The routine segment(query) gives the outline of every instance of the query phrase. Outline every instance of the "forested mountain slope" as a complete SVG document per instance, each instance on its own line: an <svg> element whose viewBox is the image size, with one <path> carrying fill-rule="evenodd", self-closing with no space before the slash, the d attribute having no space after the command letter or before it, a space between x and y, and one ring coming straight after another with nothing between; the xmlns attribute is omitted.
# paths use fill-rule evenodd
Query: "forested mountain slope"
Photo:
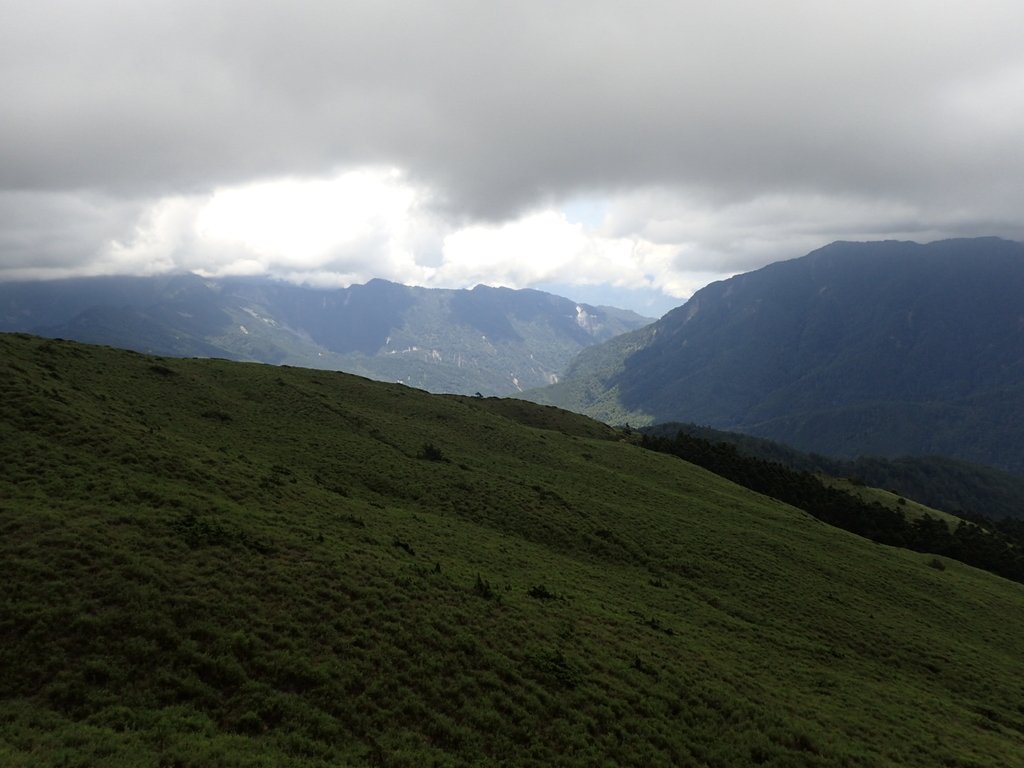
<svg viewBox="0 0 1024 768"><path fill-rule="evenodd" d="M939 241L925 246L907 242L835 243L810 254L707 286L653 325L582 352L559 384L528 396L619 423L689 422L766 437L806 450L836 457L945 455L1024 474L1024 245L994 238Z"/></svg>
<svg viewBox="0 0 1024 768"><path fill-rule="evenodd" d="M690 424L670 422L643 428L644 433L659 437L674 438L679 432L714 443L724 443L735 446L741 455L778 463L795 470L849 479L855 483L886 489L955 515L990 518L996 520L1010 518L1024 521L1024 477L992 468L945 457L932 456L888 458L876 457L860 457L856 459L835 459L818 454L806 453L767 439Z"/></svg>

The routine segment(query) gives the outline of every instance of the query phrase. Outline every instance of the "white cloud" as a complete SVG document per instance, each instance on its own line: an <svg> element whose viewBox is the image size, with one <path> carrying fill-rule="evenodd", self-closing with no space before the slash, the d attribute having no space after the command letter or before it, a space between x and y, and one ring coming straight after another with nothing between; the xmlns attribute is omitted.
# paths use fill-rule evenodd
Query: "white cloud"
<svg viewBox="0 0 1024 768"><path fill-rule="evenodd" d="M672 273L672 262L677 250L673 244L658 244L637 237L607 237L586 229L582 223L572 223L564 212L548 209L499 225L475 225L455 231L444 239L444 260L434 277L434 282L468 287L478 282L496 282L513 287L528 287L539 284L556 283L584 285L608 285L620 288L656 290L678 298L688 295Z"/></svg>
<svg viewBox="0 0 1024 768"><path fill-rule="evenodd" d="M209 276L259 274L342 285L379 276L411 282L423 281L432 270L416 261L417 247L429 241L430 216L417 213L417 192L393 169L363 168L323 178L286 178L218 189L207 195L159 199L148 209L130 235L109 245L100 261L126 272L144 273L185 269Z"/></svg>
<svg viewBox="0 0 1024 768"><path fill-rule="evenodd" d="M503 274L502 282L514 287L523 287L533 282L556 279L562 275L587 245L581 226L568 223L566 218L553 211L544 211L498 225L473 225L454 232L445 238L443 247L444 261L439 272L457 283L470 284L486 274ZM594 264L594 268L601 269L601 264Z"/></svg>
<svg viewBox="0 0 1024 768"><path fill-rule="evenodd" d="M641 237L608 237L595 231L593 217L589 226L569 220L565 212L548 208L499 224L462 224L441 219L427 204L430 198L396 171L368 168L338 174L325 179L288 178L220 189L208 195L170 197L153 202L127 237L112 241L97 258L93 269L140 274L186 269L206 275L270 274L290 280L325 285L344 285L377 277L437 287L470 287L478 283L523 287L546 283L566 283L652 290L682 299L692 291L692 281L672 274L678 249L673 243L657 243Z"/></svg>
<svg viewBox="0 0 1024 768"><path fill-rule="evenodd" d="M397 172L370 170L350 171L328 180L290 179L270 181L217 191L203 207L196 221L196 235L211 247L227 244L243 248L285 267L313 269L335 262L337 253L347 251L353 243L374 240L386 232L391 245L397 248L409 213L414 192L398 182Z"/></svg>
<svg viewBox="0 0 1024 768"><path fill-rule="evenodd" d="M128 237L111 239L100 251L95 263L102 269L113 273L136 274L155 274L188 268L189 256L196 248L194 223L202 208L204 199L177 196L156 200L144 211Z"/></svg>
<svg viewBox="0 0 1024 768"><path fill-rule="evenodd" d="M925 241L967 233L978 214L967 201L956 201L936 219L927 210L899 198L838 197L814 192L761 194L742 199L709 199L699 190L686 191L658 186L603 196L573 197L501 223L468 223L459 217L446 218L432 206L431 192L394 168L364 167L321 177L288 177L219 188L209 193L160 197L141 209L102 198L86 206L79 197L34 193L0 197L0 216L12 220L36 211L22 239L29 242L49 225L50 261L33 260L28 252L1 275L8 278L64 276L74 274L147 274L187 270L210 276L263 274L324 287L348 285L377 277L432 287L470 287L479 283L515 287L570 286L617 288L627 307L664 306L665 297L680 303L705 284L776 260L797 257L834 239L913 239ZM1004 227L1012 220L1012 204L1006 201ZM14 243L16 231L6 231L7 242Z"/></svg>

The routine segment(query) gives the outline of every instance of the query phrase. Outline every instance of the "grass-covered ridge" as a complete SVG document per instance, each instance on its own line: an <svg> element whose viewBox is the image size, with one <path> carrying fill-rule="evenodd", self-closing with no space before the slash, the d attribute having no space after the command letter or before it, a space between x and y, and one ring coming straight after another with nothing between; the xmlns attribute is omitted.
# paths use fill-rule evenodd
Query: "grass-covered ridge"
<svg viewBox="0 0 1024 768"><path fill-rule="evenodd" d="M932 557L874 545L668 456L644 451L598 425L523 404L476 398L440 397L333 373L224 362L163 359L28 337L0 336L0 563L0 765L637 765L1010 766L1024 751L1023 587L955 563L932 568Z"/></svg>

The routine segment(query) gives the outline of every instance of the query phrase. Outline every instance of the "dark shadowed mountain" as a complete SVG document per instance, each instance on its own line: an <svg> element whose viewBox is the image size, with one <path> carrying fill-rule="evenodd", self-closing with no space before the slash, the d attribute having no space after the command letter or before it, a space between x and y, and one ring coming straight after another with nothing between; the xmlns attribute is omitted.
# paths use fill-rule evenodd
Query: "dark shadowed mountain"
<svg viewBox="0 0 1024 768"><path fill-rule="evenodd" d="M377 280L343 289L321 290L258 278L209 279L188 274L153 277L106 277L41 282L0 284L0 331L24 331L164 355L216 357L341 370L440 392L507 394L556 381L574 355L583 348L652 322L630 311L580 304L548 293L479 286L471 290L426 289Z"/></svg>
<svg viewBox="0 0 1024 768"><path fill-rule="evenodd" d="M567 407L614 422L686 421L766 437L806 450L837 457L919 455L947 455L1024 474L1024 245L994 238L948 240L925 245L907 242L835 243L805 256L709 285L655 324L582 352L559 384L535 394L537 400Z"/></svg>

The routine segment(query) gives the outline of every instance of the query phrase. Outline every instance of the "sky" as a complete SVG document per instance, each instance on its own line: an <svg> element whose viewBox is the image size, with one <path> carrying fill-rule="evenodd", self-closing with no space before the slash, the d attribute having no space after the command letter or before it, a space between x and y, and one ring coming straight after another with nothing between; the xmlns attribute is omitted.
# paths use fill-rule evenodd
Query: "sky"
<svg viewBox="0 0 1024 768"><path fill-rule="evenodd" d="M1024 5L1017 0L861 0L855 4L809 0L637 0L430 0L287 0L0 0L0 280L193 271L208 276L258 274L319 286L344 286L378 277L414 285L457 288L483 284L553 289L576 300L615 304L657 317L709 282L808 252L835 240L905 239L926 242L947 237L995 235L1024 241L1024 44Z"/></svg>

